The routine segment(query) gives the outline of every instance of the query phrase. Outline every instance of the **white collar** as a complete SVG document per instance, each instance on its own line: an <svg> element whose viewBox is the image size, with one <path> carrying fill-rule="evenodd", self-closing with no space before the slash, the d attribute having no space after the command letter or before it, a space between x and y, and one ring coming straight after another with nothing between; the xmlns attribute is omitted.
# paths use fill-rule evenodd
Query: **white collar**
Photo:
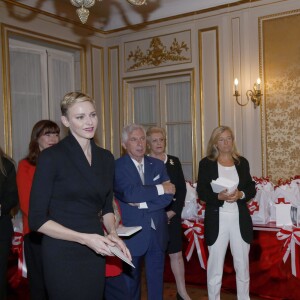
<svg viewBox="0 0 300 300"><path fill-rule="evenodd" d="M139 165L142 164L143 168L143 173L144 171L144 156L141 162L136 161L136 160L131 157L130 157L134 164L135 164L135 165L137 169Z"/></svg>

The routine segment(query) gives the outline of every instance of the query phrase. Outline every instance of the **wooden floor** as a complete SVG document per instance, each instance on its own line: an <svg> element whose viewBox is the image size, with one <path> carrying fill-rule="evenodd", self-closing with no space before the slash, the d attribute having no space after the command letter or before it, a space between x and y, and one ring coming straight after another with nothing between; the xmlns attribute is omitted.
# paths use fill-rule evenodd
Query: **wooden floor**
<svg viewBox="0 0 300 300"><path fill-rule="evenodd" d="M7 300L29 300L29 293L27 280L23 279L17 289L10 289ZM187 285L187 290L192 300L208 300L207 291L206 286L191 285ZM164 295L163 300L176 300L176 294L177 292L175 283L164 282ZM231 293L224 290L221 294L221 300L236 300L236 296L235 293ZM144 273L143 272L142 281L142 296L141 300L147 300L147 290L146 286ZM264 298L255 297L251 296L251 300L259 300Z"/></svg>
<svg viewBox="0 0 300 300"><path fill-rule="evenodd" d="M208 300L207 290L206 287L202 287L191 285L187 285L187 290L191 299L196 300ZM176 300L176 294L177 292L175 283L165 283L164 286L164 295L163 299L166 300ZM236 294L231 293L224 290L221 294L221 299L224 300L235 300L237 299ZM144 279L143 278L142 293L142 300L147 300L147 296L146 287ZM259 300L264 298L255 297L251 296L251 300Z"/></svg>
<svg viewBox="0 0 300 300"><path fill-rule="evenodd" d="M191 299L196 300L208 300L207 292L206 287L202 287L193 285L187 285L187 289ZM18 289L18 294L16 289L15 293L12 290L8 297L8 300L29 300L29 295L28 286L24 281L22 285ZM163 300L176 300L176 294L177 292L175 283L164 283L164 295ZM236 296L235 294L223 291L221 294L221 300L236 300ZM147 300L147 293L146 289L145 278L143 278L142 291L142 300ZM252 297L251 295L251 300L258 300L263 299L258 297Z"/></svg>

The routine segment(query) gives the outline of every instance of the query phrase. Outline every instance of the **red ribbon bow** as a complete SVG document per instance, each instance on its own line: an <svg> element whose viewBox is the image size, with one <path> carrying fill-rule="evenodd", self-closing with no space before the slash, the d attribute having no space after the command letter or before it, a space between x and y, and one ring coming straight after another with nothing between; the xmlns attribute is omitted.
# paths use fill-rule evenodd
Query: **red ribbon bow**
<svg viewBox="0 0 300 300"><path fill-rule="evenodd" d="M15 276L11 278L11 282L13 286L17 286L19 282L20 282L22 277L27 277L27 269L24 257L23 237L23 233L19 232L14 232L13 238L12 241L12 251L13 253L17 253L18 257L18 270Z"/></svg>
<svg viewBox="0 0 300 300"><path fill-rule="evenodd" d="M188 246L185 252L186 257L188 262L189 261L191 257L195 247L196 247L197 252L200 265L203 269L207 269L207 260L206 247L204 241L204 224L197 222L191 222L185 219L182 223L182 227L186 229L187 229L184 233L187 238L189 242Z"/></svg>
<svg viewBox="0 0 300 300"><path fill-rule="evenodd" d="M284 197L280 197L278 198L277 199L276 205L277 204L282 204L280 203L285 204L290 204L290 202L286 201Z"/></svg>
<svg viewBox="0 0 300 300"><path fill-rule="evenodd" d="M291 264L292 274L296 277L300 279L300 252L296 249L300 250L300 228L296 227L286 226L281 229L277 234L277 239L279 240L283 240L284 242L282 249L282 257L284 264L291 253Z"/></svg>

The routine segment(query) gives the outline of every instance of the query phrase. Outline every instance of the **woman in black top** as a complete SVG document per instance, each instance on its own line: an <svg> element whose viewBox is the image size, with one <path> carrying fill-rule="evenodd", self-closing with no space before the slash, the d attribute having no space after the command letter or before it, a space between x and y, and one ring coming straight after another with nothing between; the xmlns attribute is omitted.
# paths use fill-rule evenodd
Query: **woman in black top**
<svg viewBox="0 0 300 300"><path fill-rule="evenodd" d="M181 218L181 214L184 204L186 193L186 184L180 161L177 157L165 154L166 138L166 134L164 129L159 127L150 127L147 131L147 141L149 149L149 155L164 161L171 181L176 187L176 193L172 202L166 209L169 222L169 241L167 251L170 258L171 268L175 278L177 289L177 299L182 299L189 300L190 298L186 290L184 274L185 273L182 252L182 241Z"/></svg>
<svg viewBox="0 0 300 300"><path fill-rule="evenodd" d="M237 294L238 299L249 300L249 250L253 235L252 220L246 203L256 195L255 184L250 174L249 162L237 152L233 132L228 126L221 126L214 129L210 138L207 149L207 156L200 161L197 188L198 195L201 200L206 202L205 218L204 222L205 228L205 239L209 249L209 255L207 269L207 279L208 295L209 299L220 299L220 293L225 255L229 243L233 258L234 266L236 272ZM238 187L232 191L225 189L218 193L213 192L210 181L218 179L216 178L221 177L232 181Z"/></svg>
<svg viewBox="0 0 300 300"><path fill-rule="evenodd" d="M16 183L16 173L14 164L10 158L6 156L0 147L0 300L6 299L6 275L8 259L9 254L10 250L13 232L13 228L10 211L18 204L18 193Z"/></svg>
<svg viewBox="0 0 300 300"><path fill-rule="evenodd" d="M49 298L57 300L78 299L98 300L103 298L105 255L113 255L108 246L118 246L128 259L132 259L128 249L116 233L115 222L112 205L113 193L114 159L110 152L97 146L93 140L98 121L94 100L82 93L73 92L66 94L61 104L62 122L69 130L69 135L56 145L46 149L40 154L31 191L29 215L29 225L32 230L36 230L44 234L42 245L42 255L45 280ZM103 227L100 221L101 215L108 234L104 236Z"/></svg>

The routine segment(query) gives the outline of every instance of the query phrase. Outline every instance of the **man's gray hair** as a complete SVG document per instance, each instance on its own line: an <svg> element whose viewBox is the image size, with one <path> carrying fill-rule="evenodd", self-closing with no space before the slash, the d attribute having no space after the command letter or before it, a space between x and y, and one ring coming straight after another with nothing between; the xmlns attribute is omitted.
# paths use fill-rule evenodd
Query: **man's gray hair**
<svg viewBox="0 0 300 300"><path fill-rule="evenodd" d="M124 127L122 131L122 135L121 140L122 138L122 143L127 143L129 134L130 134L134 131L139 129L143 131L146 137L146 131L144 127L142 125L133 123L125 126Z"/></svg>

